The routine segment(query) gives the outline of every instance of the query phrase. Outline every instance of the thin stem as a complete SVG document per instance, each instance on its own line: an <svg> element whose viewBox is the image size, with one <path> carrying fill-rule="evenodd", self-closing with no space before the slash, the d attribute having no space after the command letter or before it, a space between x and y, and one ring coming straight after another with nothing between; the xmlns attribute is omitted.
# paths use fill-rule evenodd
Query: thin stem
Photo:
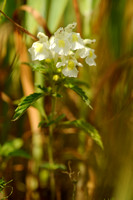
<svg viewBox="0 0 133 200"><path fill-rule="evenodd" d="M49 164L52 166L54 164L53 153L53 130L54 128L53 123L49 128L49 137L48 150L49 160ZM54 171L51 170L50 173L50 179L51 195L51 200L54 200L55 198L55 182L54 175ZM55 112L56 98L54 98L56 97L52 98L52 109L51 113L52 117L52 121L54 118Z"/></svg>
<svg viewBox="0 0 133 200"><path fill-rule="evenodd" d="M73 193L72 200L75 200L76 196L76 183L73 183Z"/></svg>
<svg viewBox="0 0 133 200"><path fill-rule="evenodd" d="M2 11L0 9L0 13L1 13L14 25L17 30L23 32L27 34L33 39L36 41L38 40L38 38L25 29L14 21L9 17Z"/></svg>

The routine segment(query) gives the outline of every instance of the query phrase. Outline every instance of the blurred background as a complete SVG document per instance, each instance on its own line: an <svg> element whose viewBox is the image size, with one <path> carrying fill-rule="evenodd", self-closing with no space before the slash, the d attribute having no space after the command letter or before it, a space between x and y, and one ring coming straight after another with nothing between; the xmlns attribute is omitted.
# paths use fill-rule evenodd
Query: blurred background
<svg viewBox="0 0 133 200"><path fill-rule="evenodd" d="M71 168L74 172L77 185L76 200L133 200L133 56L133 0L43 0L0 0L0 9L9 17L14 21L12 22L2 14L0 16L0 178L2 177L7 181L14 179L10 184L13 188L13 194L7 199L32 200L45 200L50 199L49 178L49 171L39 164L47 161L47 130L40 130L37 126L40 119L40 114L36 109L32 108L17 121L13 123L12 119L16 106L18 100L24 95L28 95L36 90L35 85L43 83L43 76L37 72L33 73L29 67L23 62L29 62L30 58L27 50L35 40L22 29L19 34L16 30L21 28L14 26L14 22L16 22L32 34L36 36L37 32L43 31L49 35L54 33L61 26L65 26L73 22L77 22L77 31L84 38L96 39L96 43L90 47L94 48L97 56L96 61L97 65L93 67L84 66L80 71L79 78L87 83L88 86L84 88L91 102L93 109L86 108L77 96L69 91L57 109L65 113L70 121L81 116L89 122L98 130L103 142L104 150L99 147L87 136L81 131L68 130L55 132L54 145L54 156L55 160L66 165L67 169ZM56 190L56 200L65 200L72 199L73 184L68 175L59 170L55 170ZM12 188L6 187L4 192L1 195L1 199L9 194ZM49 110L49 101L45 100L46 110ZM40 110L44 102L40 101ZM71 159L71 166L68 165ZM78 177L78 171L81 171Z"/></svg>

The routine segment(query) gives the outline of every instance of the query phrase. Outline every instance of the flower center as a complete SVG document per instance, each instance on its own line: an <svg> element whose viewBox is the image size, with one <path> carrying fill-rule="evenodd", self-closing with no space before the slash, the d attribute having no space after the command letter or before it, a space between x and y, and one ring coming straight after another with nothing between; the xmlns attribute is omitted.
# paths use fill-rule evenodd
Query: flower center
<svg viewBox="0 0 133 200"><path fill-rule="evenodd" d="M46 64L47 63L51 63L52 60L50 58L46 58L48 59L45 59Z"/></svg>
<svg viewBox="0 0 133 200"><path fill-rule="evenodd" d="M43 44L39 43L36 43L36 45L35 49L37 53L42 53L43 51Z"/></svg>
<svg viewBox="0 0 133 200"><path fill-rule="evenodd" d="M59 40L58 43L59 47L62 48L60 47L65 47L65 41L63 40Z"/></svg>
<svg viewBox="0 0 133 200"><path fill-rule="evenodd" d="M72 36L72 40L73 42L77 42L78 40L78 38L76 34L73 34Z"/></svg>
<svg viewBox="0 0 133 200"><path fill-rule="evenodd" d="M75 65L74 61L70 60L68 62L68 66L67 66L69 70L72 70L75 66Z"/></svg>
<svg viewBox="0 0 133 200"><path fill-rule="evenodd" d="M91 59L93 55L93 53L90 49L89 56Z"/></svg>

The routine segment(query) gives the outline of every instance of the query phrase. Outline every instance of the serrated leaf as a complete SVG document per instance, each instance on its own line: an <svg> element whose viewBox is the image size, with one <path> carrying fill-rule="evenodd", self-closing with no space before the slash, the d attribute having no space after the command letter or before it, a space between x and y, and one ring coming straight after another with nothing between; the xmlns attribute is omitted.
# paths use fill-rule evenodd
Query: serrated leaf
<svg viewBox="0 0 133 200"><path fill-rule="evenodd" d="M15 113L13 117L13 121L14 121L20 118L28 108L29 107L32 105L40 98L45 94L43 93L34 93L30 95L25 97L25 98L22 99L18 105L18 106L15 111Z"/></svg>
<svg viewBox="0 0 133 200"><path fill-rule="evenodd" d="M101 137L96 129L89 123L81 119L77 120L64 122L60 125L63 126L61 125L68 127L75 127L81 129L85 131L85 133L88 133L95 142L103 149L103 144L101 138Z"/></svg>
<svg viewBox="0 0 133 200"><path fill-rule="evenodd" d="M89 86L87 82L81 81L81 80L70 77L67 77L64 81L64 83L68 84L81 85L86 86L88 89Z"/></svg>
<svg viewBox="0 0 133 200"><path fill-rule="evenodd" d="M92 108L90 104L90 102L87 95L86 94L82 89L83 88L81 88L77 85L71 82L67 83L66 83L63 85L67 88L70 88L71 89L78 94L81 98L86 104L87 105L91 108Z"/></svg>
<svg viewBox="0 0 133 200"><path fill-rule="evenodd" d="M42 164L40 167L43 168L50 170L58 170L56 169L66 170L66 166L64 164L52 163L54 164L47 163Z"/></svg>

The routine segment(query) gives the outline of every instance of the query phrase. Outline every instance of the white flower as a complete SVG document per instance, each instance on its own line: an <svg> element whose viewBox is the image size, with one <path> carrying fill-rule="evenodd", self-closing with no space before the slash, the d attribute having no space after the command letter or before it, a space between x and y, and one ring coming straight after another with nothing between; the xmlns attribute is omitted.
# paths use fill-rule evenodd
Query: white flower
<svg viewBox="0 0 133 200"><path fill-rule="evenodd" d="M86 47L85 48L77 50L76 54L82 58L87 58L85 60L88 65L93 66L91 65L96 65L95 61L93 60L97 57L96 56L93 49Z"/></svg>
<svg viewBox="0 0 133 200"><path fill-rule="evenodd" d="M72 22L74 23L68 25L64 28L65 32L69 32L67 33L72 32L72 30L76 27L77 23L76 22Z"/></svg>
<svg viewBox="0 0 133 200"><path fill-rule="evenodd" d="M54 51L60 55L65 55L66 57L69 53L70 49L70 44L67 38L61 37L57 38L59 37L55 37L54 40L54 42L50 45L50 49Z"/></svg>
<svg viewBox="0 0 133 200"><path fill-rule="evenodd" d="M96 42L96 39L91 39L93 40L89 39L84 39L83 41L84 45L91 44Z"/></svg>
<svg viewBox="0 0 133 200"><path fill-rule="evenodd" d="M90 49L89 54L86 58L85 61L87 64L91 66L96 65L96 62L94 60L96 57L95 53L94 55L94 50L92 49Z"/></svg>
<svg viewBox="0 0 133 200"><path fill-rule="evenodd" d="M84 47L83 39L81 38L79 33L73 32L71 31L76 27L77 23L73 23L71 24L70 24L66 27L64 29L65 33L68 34L68 37L71 44L71 50L75 50L80 49Z"/></svg>
<svg viewBox="0 0 133 200"><path fill-rule="evenodd" d="M67 59L63 58L63 61L57 63L56 66L57 68L62 67L63 67L62 72L65 76L72 77L77 77L78 73L78 71L76 67L77 66L83 67L82 66L82 64L77 61L77 60L73 58L69 59L65 58Z"/></svg>
<svg viewBox="0 0 133 200"><path fill-rule="evenodd" d="M54 51L60 55L65 55L66 57L69 53L70 49L70 43L68 39L68 35L64 30L62 27L60 28L55 32L54 36L51 41L50 44L50 49Z"/></svg>
<svg viewBox="0 0 133 200"><path fill-rule="evenodd" d="M38 38L40 42L48 42L48 35L47 37L44 33L40 32L37 34L37 38Z"/></svg>
<svg viewBox="0 0 133 200"><path fill-rule="evenodd" d="M71 45L71 49L74 50L80 49L84 48L83 39L81 38L79 33L78 33L73 32L69 34L69 40Z"/></svg>
<svg viewBox="0 0 133 200"><path fill-rule="evenodd" d="M61 69L57 69L65 75L63 76L72 77L77 77L78 73L78 71L77 66L78 66L82 67L83 65L77 61L79 57L86 60L85 61L89 66L96 65L95 60L96 56L93 49L89 48L88 45L93 43L97 40L93 39L94 40L86 39L82 39L79 33L74 32L73 30L76 26L76 23L71 23L73 24L70 24L64 28L62 27L57 30L52 37L48 38L44 33L39 32L37 36L39 40L39 41L33 43L32 47L28 50L31 54L32 60L44 60L47 64L51 63L51 58L53 63L56 67Z"/></svg>
<svg viewBox="0 0 133 200"><path fill-rule="evenodd" d="M32 47L29 49L28 50L30 53L33 61L36 60L43 60L48 58L52 58L52 55L49 49L49 45L48 38L45 34L39 32L37 36L39 39L39 41L33 43Z"/></svg>
<svg viewBox="0 0 133 200"><path fill-rule="evenodd" d="M50 48L60 55L62 55L63 57L63 55L67 56L68 55L70 50L75 50L80 49L84 47L83 40L83 38L82 40L79 33L76 33L71 31L75 28L76 24L77 23L72 23L74 24L70 24L65 28L63 29L62 27L57 30L54 35L54 39L51 43Z"/></svg>
<svg viewBox="0 0 133 200"><path fill-rule="evenodd" d="M76 56L81 56L79 57L83 58L87 57L90 53L90 48L84 47L84 48L77 50L76 54L78 55Z"/></svg>
<svg viewBox="0 0 133 200"><path fill-rule="evenodd" d="M72 61L68 61L68 66L67 66L62 70L62 74L63 72L64 76L71 77L77 77L78 73L78 71L76 67L72 67L73 64L69 62L71 62Z"/></svg>

